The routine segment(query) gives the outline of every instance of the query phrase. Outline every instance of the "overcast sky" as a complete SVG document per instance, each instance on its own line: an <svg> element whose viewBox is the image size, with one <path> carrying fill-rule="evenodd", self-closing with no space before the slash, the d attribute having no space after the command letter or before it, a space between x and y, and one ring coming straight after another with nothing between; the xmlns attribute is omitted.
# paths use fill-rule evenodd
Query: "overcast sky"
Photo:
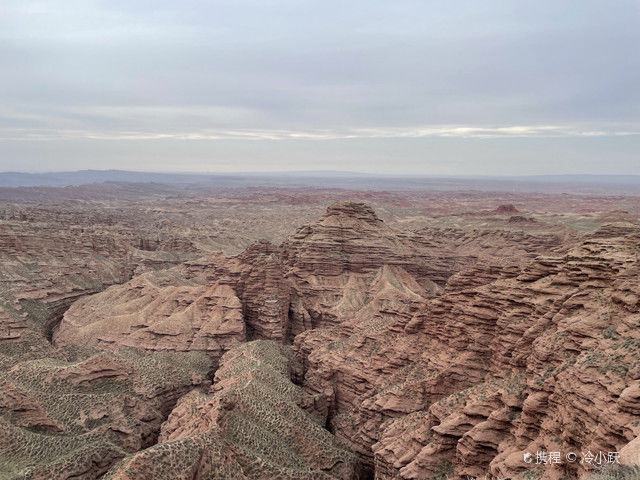
<svg viewBox="0 0 640 480"><path fill-rule="evenodd" d="M319 1L65 0L57 1L1 0L0 11L0 170L41 171L109 168L164 171L228 171L337 170L400 173L447 174L640 173L640 3L636 0L563 0Z"/></svg>

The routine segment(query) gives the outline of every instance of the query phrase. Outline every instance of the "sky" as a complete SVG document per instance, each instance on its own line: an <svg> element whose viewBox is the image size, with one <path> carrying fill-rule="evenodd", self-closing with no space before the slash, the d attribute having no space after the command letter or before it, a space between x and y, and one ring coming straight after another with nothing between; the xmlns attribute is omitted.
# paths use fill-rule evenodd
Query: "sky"
<svg viewBox="0 0 640 480"><path fill-rule="evenodd" d="M506 0L376 1L236 0L232 1L156 0L1 0L0 5L0 171L56 171L86 169L212 172L330 170L434 175L640 174L640 3L636 0Z"/></svg>

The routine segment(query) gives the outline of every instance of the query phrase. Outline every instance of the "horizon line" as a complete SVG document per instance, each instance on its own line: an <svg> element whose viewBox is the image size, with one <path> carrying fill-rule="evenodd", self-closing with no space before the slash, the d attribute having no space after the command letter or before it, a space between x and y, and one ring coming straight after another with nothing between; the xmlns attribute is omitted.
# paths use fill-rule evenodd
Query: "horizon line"
<svg viewBox="0 0 640 480"><path fill-rule="evenodd" d="M118 173L176 175L198 175L207 176L218 175L222 176L237 175L276 175L280 174L299 175L321 175L334 174L358 176L401 177L444 178L469 178L488 179L505 178L558 177L632 177L636 176L640 177L640 173L568 173L504 174L494 174L490 175L476 174L408 173L395 173L341 170L266 170L244 171L226 171L222 170L212 171L155 170L128 170L112 168L102 169L95 169L60 170L27 171L11 170L0 171L0 175L9 175L13 174L24 175L48 175L82 173Z"/></svg>

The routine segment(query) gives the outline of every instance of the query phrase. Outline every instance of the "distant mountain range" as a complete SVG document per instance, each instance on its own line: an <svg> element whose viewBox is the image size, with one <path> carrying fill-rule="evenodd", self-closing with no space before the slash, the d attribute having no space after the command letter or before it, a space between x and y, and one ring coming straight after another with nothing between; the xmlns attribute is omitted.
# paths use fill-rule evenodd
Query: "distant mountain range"
<svg viewBox="0 0 640 480"><path fill-rule="evenodd" d="M34 187L38 186L61 187L113 182L122 183L157 183L170 185L231 188L236 187L299 187L404 190L471 190L494 191L537 191L551 193L640 194L640 175L543 175L521 176L445 176L368 174L354 172L310 171L236 173L170 173L115 170L81 170L79 171L35 173L13 172L0 172L0 187Z"/></svg>

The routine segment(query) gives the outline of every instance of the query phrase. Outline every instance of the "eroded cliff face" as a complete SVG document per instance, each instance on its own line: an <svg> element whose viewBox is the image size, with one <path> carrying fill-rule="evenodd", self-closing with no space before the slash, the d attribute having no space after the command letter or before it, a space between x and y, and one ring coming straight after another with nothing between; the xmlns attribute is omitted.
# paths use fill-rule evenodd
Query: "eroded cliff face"
<svg viewBox="0 0 640 480"><path fill-rule="evenodd" d="M402 268L412 273L415 280L431 293L437 292L439 288L432 278L443 281L446 275L442 266L429 263L428 249L420 250L411 242L401 238L398 233L384 224L369 206L359 203L344 202L332 205L318 222L301 227L282 247L282 255L287 278L292 286L293 296L290 308L290 332L292 337L306 330L337 325L346 317L360 309L367 301L368 284L380 268L385 265Z"/></svg>
<svg viewBox="0 0 640 480"><path fill-rule="evenodd" d="M109 473L109 478L134 479L138 471L155 478L350 478L413 479L478 477L496 479L537 475L547 479L574 478L588 474L585 464L531 465L523 462L526 453L546 452L618 451L640 434L640 324L638 274L640 227L627 223L610 224L588 235L537 220L512 220L512 209L483 212L479 228L445 225L404 231L388 227L365 203L340 202L329 207L319 220L301 228L279 247L262 240L234 257L210 254L163 271L147 272L74 303L53 332L53 345L43 347L67 368L98 354L106 366L88 368L85 382L117 382L119 392L138 387L118 383L137 366L121 367L121 348L136 356L197 355L188 358L182 371L189 373L159 396L156 416L143 415L149 425L115 446L120 450L98 469L102 472L126 455ZM31 428L67 436L64 423L50 412L51 407L7 376L8 394L2 400L11 428ZM0 312L5 318L7 342L20 333L12 314ZM116 400L108 422L130 414ZM219 364L212 388L207 382Z"/></svg>
<svg viewBox="0 0 640 480"><path fill-rule="evenodd" d="M532 467L524 462L524 454L540 451L581 452L616 452L639 434L638 406L639 370L638 289L637 276L640 233L635 225L604 227L563 256L537 258L516 277L499 279L481 287L461 288L458 277L454 287L433 298L415 301L408 296L381 308L346 318L331 330L307 332L297 337L294 347L307 367L304 385L310 391L325 395L333 432L350 443L373 468L377 478L430 478L448 472L460 478L482 476L501 478L517 476ZM573 477L587 473L587 464L548 465L541 478ZM399 306L414 305L408 314L397 311ZM368 323L376 317L380 319L376 329Z"/></svg>
<svg viewBox="0 0 640 480"><path fill-rule="evenodd" d="M279 250L268 242L258 242L239 255L230 258L220 254L189 262L168 270L148 273L134 277L131 281L107 289L103 292L77 302L64 314L61 324L54 334L53 341L56 346L84 345L105 349L115 349L127 346L147 351L203 351L216 361L229 349L249 339L270 339L284 341L288 334L290 294L289 284L285 280Z"/></svg>

